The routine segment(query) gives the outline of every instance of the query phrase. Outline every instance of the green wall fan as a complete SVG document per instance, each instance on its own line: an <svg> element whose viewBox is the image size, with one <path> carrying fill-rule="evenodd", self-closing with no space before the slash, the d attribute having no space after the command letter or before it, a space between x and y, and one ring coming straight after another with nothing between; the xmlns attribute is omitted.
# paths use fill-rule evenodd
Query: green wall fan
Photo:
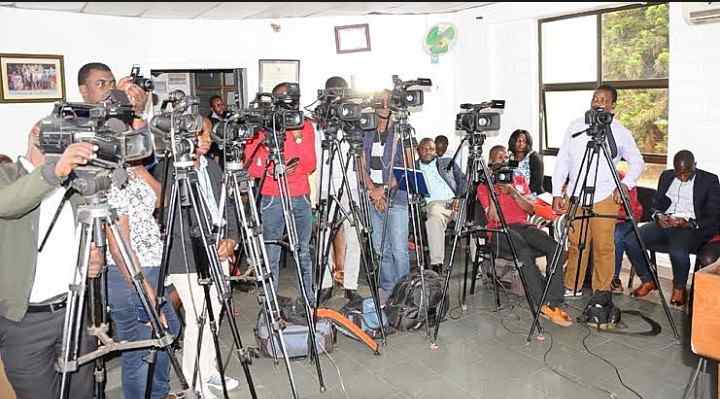
<svg viewBox="0 0 720 399"><path fill-rule="evenodd" d="M424 49L431 57L431 63L438 63L440 55L445 54L450 50L456 41L457 37L457 29L455 25L450 23L439 23L429 28L424 37L423 44Z"/></svg>

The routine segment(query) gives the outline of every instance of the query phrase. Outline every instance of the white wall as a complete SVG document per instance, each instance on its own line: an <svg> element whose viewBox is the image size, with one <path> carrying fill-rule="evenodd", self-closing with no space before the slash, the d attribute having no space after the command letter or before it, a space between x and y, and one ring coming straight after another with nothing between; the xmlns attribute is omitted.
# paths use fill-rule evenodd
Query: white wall
<svg viewBox="0 0 720 399"><path fill-rule="evenodd" d="M439 64L431 64L430 58L421 47L425 31L436 22L454 22L457 15L343 17L274 20L218 21L154 20L0 8L0 37L5 38L0 49L8 53L64 54L67 98L73 101L81 101L76 83L77 70L86 62L99 61L108 64L118 78L127 74L132 64L141 64L145 75L151 69L174 68L227 68L244 67L248 69L249 95L253 96L258 86L258 58L300 59L302 104L309 104L329 76L362 74L375 77L378 88L391 88L391 74L397 74L405 80L426 77L433 79L433 87L425 96L426 104L423 111L413 114L411 121L420 137L442 134L454 136L456 50L440 58ZM0 152L13 156L24 152L27 132L34 122L51 111L52 103L36 104L0 104L0 115L4 128L4 141ZM369 22L372 52L339 55L335 53L334 26ZM281 24L281 31L275 34L270 27L271 22Z"/></svg>
<svg viewBox="0 0 720 399"><path fill-rule="evenodd" d="M668 167L672 165L672 154L683 149L693 151L699 167L720 175L720 118L720 98L719 94L720 83L720 23L700 25L688 25L683 18L680 3L671 3L670 14L669 122Z"/></svg>

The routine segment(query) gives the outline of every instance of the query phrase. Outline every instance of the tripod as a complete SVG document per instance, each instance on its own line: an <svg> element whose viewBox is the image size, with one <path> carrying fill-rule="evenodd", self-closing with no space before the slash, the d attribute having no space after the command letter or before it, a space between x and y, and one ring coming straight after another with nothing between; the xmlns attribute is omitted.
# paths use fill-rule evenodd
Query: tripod
<svg viewBox="0 0 720 399"><path fill-rule="evenodd" d="M636 221L632 215L629 199L623 189L616 169L611 159L608 138L612 138L609 124L605 125L596 125L592 124L588 129L572 134L572 139L586 132L591 137L587 144L577 175L571 196L571 206L561 232L559 243L553 255L552 261L547 270L547 282L527 338L529 342L538 321L540 308L544 302L548 294L551 278L557 271L563 244L568 236L568 231L573 221L579 219L581 223L579 235L580 239L578 246L580 253L578 259L578 268L575 279L574 290L577 290L582 253L586 244L589 227L589 219L594 217L617 218L617 215L600 215L593 212L594 199L600 164L600 156L602 155L607 164L617 191L620 195L623 208L632 226L635 237L640 245L644 258L660 296L664 310L673 331L675 338L679 338L678 331L658 279L656 267L650 260L644 243L639 233ZM591 185L587 183L594 163L594 175ZM583 215L578 216L577 212L582 206ZM582 185L578 194L578 185L582 179Z"/></svg>
<svg viewBox="0 0 720 399"><path fill-rule="evenodd" d="M176 211L180 208L181 245L183 245L183 253L186 253L185 245L184 220L188 220L190 227L189 235L192 243L191 248L198 274L198 284L202 286L204 294L204 308L200 317L195 369L193 376L193 388L196 384L200 350L204 326L207 318L212 336L217 364L224 396L228 397L218 333L218 329L211 301L210 285L214 283L218 300L222 304L220 313L226 312L236 353L244 372L252 398L257 397L249 366L251 359L240 338L239 329L233 315L233 308L228 285L221 267L217 251L217 243L213 237L208 208L204 198L200 193L198 175L188 154L176 155L174 164L175 170L175 180L171 189L167 223L171 230L166 235L160 279L163 281L168 269L175 225Z"/></svg>
<svg viewBox="0 0 720 399"><path fill-rule="evenodd" d="M535 321L533 325L537 324L537 315L533 301L529 293L527 279L525 275L525 265L521 267L515 246L510 236L508 226L493 186L491 174L482 157L482 148L486 135L471 133L464 138L457 151L461 149L464 141L469 140L469 157L466 168L466 184L467 190L460 206L455 228L455 233L450 258L445 277L440 308L436 315L436 321L432 344L435 348L441 319L449 305L448 293L451 276L459 240L464 235L473 235L480 231L502 234L507 240L512 256L515 268L518 272L528 304L535 317ZM473 199L473 192L469 189L475 186L474 181L483 180L487 187L490 199L495 208L501 225L501 229L482 228L472 227L472 223L468 224L466 214L467 210ZM494 264L491 270L494 286L496 302L499 306L499 294L496 287L497 279ZM481 250L478 244L476 251ZM482 171L482 175L478 176L479 171ZM539 324L537 328L541 331Z"/></svg>
<svg viewBox="0 0 720 399"><path fill-rule="evenodd" d="M273 282L274 278L271 271L265 246L263 233L256 204L256 200L253 190L253 181L248 174L235 159L240 159L244 145L233 142L225 146L225 156L232 155L226 160L219 208L221 213L220 218L222 219L227 195L233 198L237 219L242 224L241 239L250 264L255 267L255 276L257 284L262 288L262 292L257 299L264 312L267 329L274 336L271 340L271 346L275 365L278 360L276 342L278 342L288 376L293 397L298 398L297 388L287 352L283 330L284 326L281 319L279 306ZM244 205L242 198L247 198Z"/></svg>
<svg viewBox="0 0 720 399"><path fill-rule="evenodd" d="M291 252L296 271L300 293L305 309L305 316L308 328L309 359L314 362L321 393L326 389L317 349L315 320L304 281L302 269L300 262L300 243L291 201L287 178L287 167L283 155L285 131L278 131L273 120L273 127L265 130L265 145L269 152L264 169L263 180L267 175L267 171L272 165L274 177L277 181L284 222L288 240L287 245ZM251 158L244 161L248 165L255 160Z"/></svg>
<svg viewBox="0 0 720 399"><path fill-rule="evenodd" d="M415 242L415 250L421 281L421 288L422 298L420 306L424 308L425 326L426 337L430 338L430 332L429 303L425 303L423 307L423 302L429 302L430 298L426 290L426 285L424 273L425 269L424 246L424 242L421 225L422 221L420 206L420 202L423 200L419 191L418 174L413 172L413 186L410 185L410 180L408 171L410 167L415 168L416 151L413 145L415 134L415 130L408 121L409 113L407 107L402 107L393 113L395 123L393 125L394 138L400 141L403 154L402 155L404 170L404 180L407 188L408 210L411 222L411 226ZM387 227L387 221L388 215L386 214L384 229L385 231ZM394 158L390 162L394 162Z"/></svg>
<svg viewBox="0 0 720 399"><path fill-rule="evenodd" d="M320 292L330 254L331 246L338 228L342 225L344 219L348 219L354 230L361 249L361 256L359 260L364 269L378 319L382 343L386 345L386 335L380 306L377 275L378 263L377 257L372 248L372 229L370 221L369 206L366 195L360 195L360 206L356 203L352 196L347 173L351 160L355 166L359 165L359 158L362 151L362 142L357 140L349 141L350 147L349 157L344 162L340 148L341 143L337 138L338 127L329 127L323 131L324 137L321 143L322 150L319 176L320 182L318 208L318 228L316 238L316 252L314 268L317 274L316 310L320 304ZM333 194L333 181L334 163L336 156L341 166L342 182L338 193ZM342 208L341 201L346 192L350 208L349 212ZM363 187L361 178L356 174L357 187ZM351 136L357 136L363 132L358 130L350 132ZM342 218L338 217L342 212Z"/></svg>
<svg viewBox="0 0 720 399"><path fill-rule="evenodd" d="M189 387L172 347L174 337L161 325L159 313L150 299L144 285L144 277L139 266L131 255L131 247L123 238L118 227L116 214L110 209L105 192L96 189L103 187L107 190L110 186L109 176L93 176L91 171L85 179L95 179L93 183L80 180L73 185L84 194L86 204L79 207L77 216L78 246L75 275L68 293L68 307L65 317L61 353L57 369L62 373L60 398L65 399L68 373L74 371L82 364L95 360L96 393L103 398L104 366L102 356L115 351L140 349L148 347L155 347L166 351L180 382L186 398L195 398L194 393ZM109 329L104 311L102 316L96 315L97 310L95 306L99 278L92 282L90 287L92 326L88 328L89 334L97 337L101 344L95 351L79 356L80 330L84 313L85 292L87 284L90 251L93 240L99 247L105 247L105 228L110 229L113 239L117 242L122 260L117 266L131 277L133 286L140 298L143 308L148 315L154 338L135 342L115 342L107 333ZM84 175L83 171L77 171L78 175Z"/></svg>

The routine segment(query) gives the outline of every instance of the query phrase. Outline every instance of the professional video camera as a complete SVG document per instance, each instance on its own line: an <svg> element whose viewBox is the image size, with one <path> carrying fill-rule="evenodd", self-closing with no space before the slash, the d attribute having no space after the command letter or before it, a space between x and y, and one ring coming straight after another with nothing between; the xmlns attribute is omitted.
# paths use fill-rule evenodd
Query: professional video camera
<svg viewBox="0 0 720 399"><path fill-rule="evenodd" d="M132 82L147 92L154 90L154 83L150 78L146 78L140 75L140 65L133 65L130 75L132 79Z"/></svg>
<svg viewBox="0 0 720 399"><path fill-rule="evenodd" d="M587 132L589 135L594 137L602 135L606 133L613 120L614 114L605 110L603 107L595 107L585 112L585 123L590 126Z"/></svg>
<svg viewBox="0 0 720 399"><path fill-rule="evenodd" d="M324 90L318 90L317 107L311 112L320 129L327 133L333 134L339 130L343 130L344 138L351 144L361 144L365 131L376 130L379 122L373 108L382 108L382 99L373 93L369 94L362 94L349 89L328 89Z"/></svg>
<svg viewBox="0 0 720 399"><path fill-rule="evenodd" d="M480 133L490 131L498 131L500 128L500 117L501 113L498 111L490 111L490 109L497 109L501 110L505 108L505 100L493 100L477 104L461 104L460 108L468 111L457 113L456 120L456 130L466 132L467 134Z"/></svg>
<svg viewBox="0 0 720 399"><path fill-rule="evenodd" d="M407 81L403 81L399 79L398 75L393 75L392 80L394 86L391 95L391 107L397 109L404 109L408 107L415 107L422 106L424 103L423 91L419 89L413 90L408 90L409 87L416 86L432 86L431 78L419 78L415 80Z"/></svg>
<svg viewBox="0 0 720 399"><path fill-rule="evenodd" d="M198 111L199 98L192 96L186 96L182 90L175 90L168 94L168 98L161 105L162 112L151 119L150 129L155 136L156 150L161 150L169 144L176 158L191 157L197 144L197 136L203 125L203 118Z"/></svg>
<svg viewBox="0 0 720 399"><path fill-rule="evenodd" d="M104 168L115 168L123 166L126 162L142 159L152 154L153 150L151 137L147 130L133 130L130 125L134 117L133 109L126 94L118 90L112 90L103 102L96 104L62 102L56 103L51 114L40 121L38 146L42 152L50 156L62 154L69 145L80 142L86 142L98 145L97 158L92 160L89 165Z"/></svg>
<svg viewBox="0 0 720 399"><path fill-rule="evenodd" d="M514 176L514 172L518 165L517 161L510 160L499 164L491 165L492 172L492 179L494 184L502 183L505 184L512 184Z"/></svg>
<svg viewBox="0 0 720 399"><path fill-rule="evenodd" d="M289 130L297 130L302 128L304 124L304 115L302 111L297 109L299 101L299 86L295 83L289 85L289 89L286 95L280 96L273 96L269 93L257 93L255 99L249 104L249 108L237 110L224 120L214 126L211 135L214 141L221 145L226 145L232 142L247 141L253 138L258 131L263 129L276 134L268 134L265 142L272 147L275 135L277 135L281 146L284 142L285 132Z"/></svg>

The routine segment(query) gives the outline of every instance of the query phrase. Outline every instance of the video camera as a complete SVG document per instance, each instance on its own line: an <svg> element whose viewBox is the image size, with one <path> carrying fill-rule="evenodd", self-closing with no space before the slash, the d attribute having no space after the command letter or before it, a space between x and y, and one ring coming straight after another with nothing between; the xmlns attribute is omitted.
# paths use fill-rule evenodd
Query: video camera
<svg viewBox="0 0 720 399"><path fill-rule="evenodd" d="M477 104L461 104L460 108L467 111L456 114L456 130L466 132L467 134L480 133L490 131L498 131L500 128L500 117L501 113L498 111L490 111L490 109L497 109L501 110L505 108L505 100L493 100Z"/></svg>
<svg viewBox="0 0 720 399"><path fill-rule="evenodd" d="M91 160L89 165L108 169L122 167L126 162L144 159L152 154L153 150L152 138L146 129L132 130L131 124L135 114L127 96L124 92L117 90L112 90L103 102L96 104L62 102L56 103L51 114L40 121L38 146L42 152L50 156L62 154L68 146L74 143L87 142L98 146L97 158Z"/></svg>
<svg viewBox="0 0 720 399"><path fill-rule="evenodd" d="M593 108L585 112L585 123L590 126L588 134L594 137L604 133L611 124L613 120L614 114L605 110L603 107L597 107Z"/></svg>
<svg viewBox="0 0 720 399"><path fill-rule="evenodd" d="M399 79L398 75L392 75L393 87L391 94L391 107L395 109L405 109L409 107L415 107L422 106L424 103L423 91L419 89L413 90L408 90L408 88L415 86L423 86L428 87L432 85L431 79L427 78L419 78L415 80L407 81L403 81Z"/></svg>
<svg viewBox="0 0 720 399"><path fill-rule="evenodd" d="M211 135L214 141L221 145L226 145L231 142L247 141L253 138L258 131L263 129L270 132L266 138L266 143L270 146L274 146L273 137L277 136L281 147L287 130L301 130L305 122L303 112L299 108L300 91L298 83L289 83L287 93L280 96L274 96L269 93L258 92L248 108L236 110L228 117L214 126Z"/></svg>
<svg viewBox="0 0 720 399"><path fill-rule="evenodd" d="M161 105L162 112L151 119L150 124L150 129L155 136L156 149L166 148L169 143L176 159L191 156L194 152L197 142L197 136L203 126L203 118L198 111L199 99L194 96L186 96L182 90L174 90L168 94L168 98Z"/></svg>
<svg viewBox="0 0 720 399"><path fill-rule="evenodd" d="M138 86L142 89L147 92L154 90L154 82L150 78L146 78L140 75L140 65L133 65L130 75L132 79L132 83L136 84Z"/></svg>
<svg viewBox="0 0 720 399"><path fill-rule="evenodd" d="M359 93L349 89L328 89L318 90L317 107L312 111L313 117L322 131L334 134L339 130L343 131L345 139L352 144L362 143L364 132L377 129L378 119L374 109L383 107L383 99L374 93L368 94Z"/></svg>
<svg viewBox="0 0 720 399"><path fill-rule="evenodd" d="M491 178L494 184L512 184L514 177L514 172L518 165L517 161L510 160L499 164L492 165L492 174Z"/></svg>

